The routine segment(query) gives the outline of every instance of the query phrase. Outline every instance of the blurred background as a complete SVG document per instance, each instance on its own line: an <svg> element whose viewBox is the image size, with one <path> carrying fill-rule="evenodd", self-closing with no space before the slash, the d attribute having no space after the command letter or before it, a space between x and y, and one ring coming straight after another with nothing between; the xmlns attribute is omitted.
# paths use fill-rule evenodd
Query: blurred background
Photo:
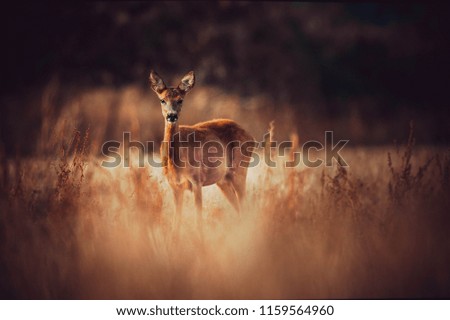
<svg viewBox="0 0 450 320"><path fill-rule="evenodd" d="M1 9L0 171L0 297L22 299L201 299L450 298L450 148L450 114L447 102L450 48L449 5L424 4L288 3L178 2L152 3L140 2L24 3L20 1ZM196 71L196 86L185 99L180 121L184 125L221 117L234 119L260 141L274 119L274 140L298 138L300 145L311 139L324 142L324 131L334 130L334 139L350 139L341 155L350 167L334 166L285 168L281 163L273 169L263 165L250 169L247 179L247 201L239 219L216 185L204 188L204 232L197 232L193 194L186 195L184 215L174 216L174 198L161 168L137 167L137 151L131 155L132 167L102 168L101 145L108 140L121 140L124 132L131 132L131 140L162 141L164 124L157 96L149 89L148 78L151 68L157 71L168 85L176 86L187 71ZM408 136L410 120L416 129ZM394 149L393 141L407 144Z"/></svg>
<svg viewBox="0 0 450 320"><path fill-rule="evenodd" d="M172 86L187 72L194 69L197 77L196 87L186 101L181 123L188 124L217 117L230 117L240 122L257 138L267 129L269 121L275 120L280 140L295 131L303 142L308 139L323 140L324 130L334 130L336 138L350 139L352 145L384 145L406 137L410 120L415 120L417 143L447 146L450 137L448 104L447 100L450 50L449 41L449 5L428 4L286 3L227 2L170 2L162 3L121 2L111 3L99 2L74 4L58 3L26 3L10 4L1 11L2 65L0 144L7 155L29 155L45 150L44 141L51 141L57 127L69 123L68 128L83 130L89 127L95 144L110 139L120 139L123 131L132 131L135 138L158 141L162 138L163 121L160 114L158 101L148 87L148 73L153 68Z"/></svg>

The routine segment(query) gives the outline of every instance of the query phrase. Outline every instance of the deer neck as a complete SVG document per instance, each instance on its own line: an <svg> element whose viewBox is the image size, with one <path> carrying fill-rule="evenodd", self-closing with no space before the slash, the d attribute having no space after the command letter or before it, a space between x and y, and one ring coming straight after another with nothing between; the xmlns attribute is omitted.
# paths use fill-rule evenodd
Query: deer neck
<svg viewBox="0 0 450 320"><path fill-rule="evenodd" d="M174 136L179 132L179 127L177 122L173 123L166 122L165 124L164 137L164 142L170 142L174 140Z"/></svg>
<svg viewBox="0 0 450 320"><path fill-rule="evenodd" d="M164 137L161 149L163 166L167 167L169 163L172 163L174 159L174 153L177 152L177 148L174 146L176 139L174 138L177 133L179 133L179 127L177 121L176 123L172 123L166 122L165 124Z"/></svg>

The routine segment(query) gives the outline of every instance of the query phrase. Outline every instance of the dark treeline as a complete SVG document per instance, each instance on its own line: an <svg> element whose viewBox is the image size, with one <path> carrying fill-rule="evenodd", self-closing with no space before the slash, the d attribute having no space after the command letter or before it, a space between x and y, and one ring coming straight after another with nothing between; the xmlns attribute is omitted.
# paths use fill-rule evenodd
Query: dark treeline
<svg viewBox="0 0 450 320"><path fill-rule="evenodd" d="M357 116L368 131L381 124L388 127L385 134L372 139L367 134L361 143L387 143L401 121L406 124L411 118L422 122L422 142L437 144L448 143L449 131L448 127L449 115L446 99L447 79L449 71L447 60L450 55L448 5L406 4L306 3L242 3L172 2L160 3L126 2L112 3L97 2L76 4L54 3L20 3L2 9L2 105L7 114L16 113L16 109L7 106L9 101L20 99L31 91L38 91L56 76L65 86L87 87L98 86L119 86L133 82L145 88L150 67L169 77L178 77L189 69L196 70L198 80L204 85L213 85L244 96L250 96L263 93L273 101L274 108L280 104L290 105L294 114L300 117L304 114L329 121ZM8 140L9 130L13 130L16 117L6 116L1 119L3 140Z"/></svg>

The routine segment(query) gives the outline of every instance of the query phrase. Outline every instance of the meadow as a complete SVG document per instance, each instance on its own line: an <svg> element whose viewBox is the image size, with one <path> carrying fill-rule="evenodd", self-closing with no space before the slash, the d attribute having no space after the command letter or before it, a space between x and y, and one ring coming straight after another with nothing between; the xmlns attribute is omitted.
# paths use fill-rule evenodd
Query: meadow
<svg viewBox="0 0 450 320"><path fill-rule="evenodd" d="M131 132L133 139L162 141L163 121L156 98L131 86L115 91L101 88L57 99L59 87L52 83L30 107L43 118L38 137L28 137L31 151L29 155L12 157L1 154L0 241L0 298L29 299L237 299L450 298L450 240L448 233L450 222L450 154L448 148L414 144L414 130L406 128L397 145L375 146L346 146L341 154L349 165L312 168L301 165L294 168L258 166L249 169L247 184L248 194L242 214L237 215L215 185L204 188L203 233L197 228L192 194L185 197L185 207L178 232L174 226L174 206L171 192L160 168L137 166L135 153L131 154L131 167L104 168L101 164L105 158L99 150L106 138L120 140L123 131ZM180 123L194 123L205 118L228 117L235 119L257 137L268 131L270 120L275 120L274 136L283 139L292 134L298 135L300 147L307 127L297 128L291 124L288 112L260 112L266 100L264 96L243 99L213 88L196 88L186 102Z"/></svg>

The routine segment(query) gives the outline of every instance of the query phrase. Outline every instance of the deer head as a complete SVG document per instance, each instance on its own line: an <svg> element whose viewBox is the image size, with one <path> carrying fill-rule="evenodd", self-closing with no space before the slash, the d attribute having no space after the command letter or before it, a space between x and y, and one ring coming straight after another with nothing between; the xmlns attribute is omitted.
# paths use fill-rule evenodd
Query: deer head
<svg viewBox="0 0 450 320"><path fill-rule="evenodd" d="M164 118L167 122L172 124L176 123L179 117L182 107L183 100L186 94L193 88L195 81L194 71L191 71L185 75L182 79L180 83L177 87L167 87L161 77L157 73L152 70L149 77L150 85L152 89L157 95L159 99L161 104L162 112Z"/></svg>

